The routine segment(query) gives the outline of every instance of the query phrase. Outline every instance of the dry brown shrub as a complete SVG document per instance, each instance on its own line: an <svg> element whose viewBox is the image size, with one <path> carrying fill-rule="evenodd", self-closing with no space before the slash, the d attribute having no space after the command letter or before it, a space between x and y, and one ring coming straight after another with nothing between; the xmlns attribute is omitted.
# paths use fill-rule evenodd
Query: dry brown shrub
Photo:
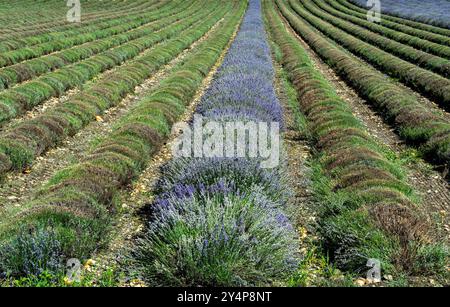
<svg viewBox="0 0 450 307"><path fill-rule="evenodd" d="M51 137L54 141L58 139L58 137L64 135L64 129L60 121L55 121L54 118L48 117L43 117L38 120L38 121L41 125L46 127L51 133Z"/></svg>
<svg viewBox="0 0 450 307"><path fill-rule="evenodd" d="M397 265L405 270L410 269L417 258L417 250L421 243L429 241L428 236L430 223L428 218L423 214L409 206L397 203L387 203L381 202L371 207L369 211L374 220L377 225L389 234L399 239L401 249L397 255L396 259Z"/></svg>
<svg viewBox="0 0 450 307"><path fill-rule="evenodd" d="M19 65L13 65L15 66L11 67L16 73L19 77L19 82L25 80L31 79L34 75L34 73L30 68L25 65L21 64L17 64Z"/></svg>
<svg viewBox="0 0 450 307"><path fill-rule="evenodd" d="M138 123L131 123L125 125L121 128L114 134L118 135L125 134L134 135L143 140L147 142L156 148L162 141L162 136L154 129L144 124Z"/></svg>

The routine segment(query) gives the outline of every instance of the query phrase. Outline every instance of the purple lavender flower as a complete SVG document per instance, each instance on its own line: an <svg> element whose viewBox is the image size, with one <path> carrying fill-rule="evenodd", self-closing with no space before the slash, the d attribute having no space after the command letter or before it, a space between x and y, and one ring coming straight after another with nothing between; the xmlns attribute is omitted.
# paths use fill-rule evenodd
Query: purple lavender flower
<svg viewBox="0 0 450 307"><path fill-rule="evenodd" d="M284 211L287 190L281 168L261 169L259 158L176 158L162 168L162 178L157 185L157 198L153 205L153 216L149 224L147 236L138 250L138 255L147 271L148 279L163 279L160 283L179 285L255 285L281 278L295 269L298 261L296 233ZM203 96L196 112L211 120L222 122L232 121L277 122L283 126L283 112L273 86L274 70L261 15L261 1L252 0L240 29L212 83Z"/></svg>

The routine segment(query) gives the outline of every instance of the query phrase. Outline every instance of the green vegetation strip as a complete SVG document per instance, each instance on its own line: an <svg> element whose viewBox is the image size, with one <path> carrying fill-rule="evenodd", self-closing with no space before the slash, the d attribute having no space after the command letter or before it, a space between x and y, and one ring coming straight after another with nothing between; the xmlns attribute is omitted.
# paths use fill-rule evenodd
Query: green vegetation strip
<svg viewBox="0 0 450 307"><path fill-rule="evenodd" d="M445 248L437 244L426 243L428 225L420 210L420 206L416 205L413 191L404 178L404 171L399 163L396 155L369 135L361 122L354 117L348 105L337 95L335 90L314 67L306 52L295 38L286 29L271 0L264 2L266 16L272 37L279 46L278 56L298 94L301 110L305 113L316 150L313 177L314 188L318 203L319 227L325 249L331 253L331 258L338 267L356 273L365 273L367 259L374 258L380 260L384 273L437 274L445 271ZM284 2L279 0L279 4L282 8Z"/></svg>
<svg viewBox="0 0 450 307"><path fill-rule="evenodd" d="M195 20L190 17L190 23L182 22L175 22L171 19L164 19L151 27L149 33L144 36L107 51L91 57L78 63L63 67L55 71L45 74L26 83L18 85L10 89L0 93L0 125L1 125L42 103L49 98L60 96L69 89L80 86L104 72L122 64L127 61L134 58L144 51L165 40L178 34L174 29L183 29L193 24ZM193 16L196 8L192 8L182 13L182 17ZM178 23L182 24L184 28L179 28ZM151 31L159 28L159 31Z"/></svg>
<svg viewBox="0 0 450 307"><path fill-rule="evenodd" d="M405 60L446 77L450 76L450 61L448 60L450 57L450 47L441 46L436 44L440 49L444 51L444 58L424 52L385 37L372 32L346 21L340 19L319 9L312 1L307 0L302 2L305 8L314 15L332 24L338 28L354 36L383 50L393 54ZM404 34L400 36L404 38ZM371 24L377 25L376 24L368 22Z"/></svg>
<svg viewBox="0 0 450 307"><path fill-rule="evenodd" d="M160 11L154 12L144 13L146 14L139 13L134 16L128 16L110 21L107 28L92 29L86 33L74 35L65 38L52 40L48 42L32 46L27 45L23 48L6 52L0 53L0 67L3 67L19 63L20 62L45 55L50 53L68 48L88 42L118 34L138 27L152 21L158 20L159 18ZM166 11L167 9L162 8L161 11ZM169 11L175 9L169 7ZM177 4L178 2L173 2L173 4Z"/></svg>
<svg viewBox="0 0 450 307"><path fill-rule="evenodd" d="M393 26L389 28L383 25L383 19L380 24L367 21L367 15L361 16L361 14L354 16L352 15L353 11L347 10L342 10L345 12L342 12L338 9L340 4L334 0L328 1L330 0L314 0L317 5L331 14L380 34L402 43L432 54L449 59L450 53L449 49L450 43L450 38L442 36L436 43L425 38L420 38L424 36L417 33L415 29L411 29L411 31L402 31Z"/></svg>
<svg viewBox="0 0 450 307"><path fill-rule="evenodd" d="M428 35L435 33L446 37L450 37L450 29L446 29L414 21L398 17L391 16L386 14L381 14L382 25L393 26L394 24L401 25L405 25L410 27L414 29L425 31ZM351 11L356 12L362 13L364 16L364 18L367 18L367 10L360 7L351 3L347 0L337 0L337 2L341 4ZM412 34L421 37L416 31L417 34ZM427 40L429 38L423 37ZM447 43L448 46L448 40Z"/></svg>
<svg viewBox="0 0 450 307"><path fill-rule="evenodd" d="M180 4L177 9L160 14L157 22L153 22L140 28L100 40L78 46L59 52L20 63L0 69L0 90L11 87L14 85L36 77L42 74L50 72L54 70L90 57L99 53L152 33L167 26L185 16L187 11L192 12L189 8L196 1L188 2L184 1L186 5Z"/></svg>
<svg viewBox="0 0 450 307"><path fill-rule="evenodd" d="M121 4L115 4L111 3L109 8L100 11L96 10L92 11L85 5L81 4L83 7L83 13L81 23L69 23L65 17L68 9L65 4L57 3L58 8L53 7L46 10L45 14L52 19L51 21L43 22L41 17L36 12L36 8L29 8L34 13L31 15L26 15L27 10L21 4L20 16L14 21L3 35L0 34L2 41L0 44L0 51L6 51L13 50L24 46L37 44L47 42L55 38L63 38L71 35L93 31L89 27L93 25L103 23L109 20L121 18L125 15L129 15L136 11L153 10L158 9L164 3L153 1L146 1L141 0L133 1L133 6L126 6ZM18 26L19 23L25 20L29 21L29 25ZM31 22L32 17L39 17L33 22ZM87 9L91 13L86 13ZM16 7L15 11L18 11Z"/></svg>
<svg viewBox="0 0 450 307"><path fill-rule="evenodd" d="M163 35L156 33L151 37L147 38L145 43L150 44L154 41L160 41L172 36L172 38L157 46L133 62L124 65L96 82L92 86L72 97L67 101L33 119L24 121L11 129L2 133L0 137L0 177L11 170L21 170L30 165L34 159L66 137L73 135L94 119L96 115L102 114L107 109L117 104L138 85L179 54L193 42L197 36L189 33L195 33L199 35L196 31L199 22L210 14L212 9L218 9L218 2L214 1L208 6L208 10L202 10L200 14L195 14L182 23L168 27ZM219 12L205 22L209 24L217 21L224 9L222 7ZM180 35L188 35L189 40L180 39ZM184 30L193 25L192 29Z"/></svg>
<svg viewBox="0 0 450 307"><path fill-rule="evenodd" d="M13 275L38 274L46 269L53 271L60 269L64 258L76 257L82 260L89 256L106 241L106 235L117 210L114 204L114 195L142 171L149 158L168 135L174 122L183 112L201 85L203 80L220 56L232 35L245 10L246 2L242 1L221 2L221 8L215 10L215 17L204 22L194 30L179 36L178 44L186 45L199 38L208 31L217 19L227 10L228 14L222 26L217 29L178 65L174 68L169 77L162 81L156 90L146 96L121 120L115 126L111 134L99 142L86 160L60 172L47 183L45 187L28 206L29 209L8 222L9 229L2 228L0 232L0 270ZM30 268L30 261L39 265ZM228 7L234 3L234 10Z"/></svg>
<svg viewBox="0 0 450 307"><path fill-rule="evenodd" d="M388 122L393 124L402 138L414 145L420 146L420 151L428 157L432 162L450 164L450 123L441 115L436 113L420 103L416 98L398 86L383 74L370 67L365 63L355 58L326 39L289 9L285 2L277 1L281 11L295 31L340 75L344 78L363 96L381 112Z"/></svg>
<svg viewBox="0 0 450 307"><path fill-rule="evenodd" d="M444 108L450 111L450 80L441 76L420 68L413 64L409 63L358 39L336 28L329 23L322 20L307 12L304 6L293 0L289 0L290 5L295 12L310 24L327 36L345 48L391 76L398 79L415 90L433 98Z"/></svg>
<svg viewBox="0 0 450 307"><path fill-rule="evenodd" d="M12 33L17 32L19 38L26 31L47 29L54 26L58 31L61 25L67 28L70 26L73 28L77 26L68 22L65 18L60 18L65 16L68 9L64 3L57 3L50 1L45 1L45 3L35 3L38 5L28 6L22 1L15 3L8 1L12 5L8 8L0 8L0 22L3 26L0 32L0 39L6 38L10 38ZM114 14L118 10L128 10L130 6L124 5L115 5L105 10L104 5L95 5L105 3L100 1L83 3L83 21L95 18L99 19L110 14ZM142 4L142 0L136 1L138 5Z"/></svg>

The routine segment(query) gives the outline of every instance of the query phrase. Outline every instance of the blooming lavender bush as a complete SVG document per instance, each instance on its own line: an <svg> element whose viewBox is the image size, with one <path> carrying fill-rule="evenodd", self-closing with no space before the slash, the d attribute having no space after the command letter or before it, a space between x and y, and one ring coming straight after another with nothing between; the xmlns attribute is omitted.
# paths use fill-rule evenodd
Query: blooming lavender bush
<svg viewBox="0 0 450 307"><path fill-rule="evenodd" d="M61 261L62 257L62 249L61 244L58 240L55 232L52 230L37 229L32 235L25 230L18 235L16 239L10 242L3 243L0 247L0 271L9 275L15 276L25 272L28 275L38 276L46 270L54 272L58 272L64 268ZM9 256L14 255L14 257Z"/></svg>
<svg viewBox="0 0 450 307"><path fill-rule="evenodd" d="M270 285L287 277L297 266L298 242L295 231L285 213L286 190L282 167L268 169L260 168L259 158L247 156L239 158L175 158L162 169L162 178L158 184L156 201L152 205L148 231L135 250L134 258L145 279L151 283L158 285L191 286L205 285L214 286ZM249 7L238 34L209 88L201 100L196 112L208 120L219 122L239 121L278 122L282 127L282 110L273 86L274 71L261 15L260 0L251 0Z"/></svg>

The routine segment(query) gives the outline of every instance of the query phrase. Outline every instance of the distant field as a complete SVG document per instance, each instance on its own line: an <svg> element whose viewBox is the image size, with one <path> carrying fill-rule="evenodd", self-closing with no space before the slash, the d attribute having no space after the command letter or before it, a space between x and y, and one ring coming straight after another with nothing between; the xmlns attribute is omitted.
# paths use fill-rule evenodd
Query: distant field
<svg viewBox="0 0 450 307"><path fill-rule="evenodd" d="M382 0L381 3L382 12L393 15L407 18L435 25L443 26L449 28L450 28L450 1L446 0L429 0L425 1L421 0ZM361 6L366 7L367 0L349 0Z"/></svg>

